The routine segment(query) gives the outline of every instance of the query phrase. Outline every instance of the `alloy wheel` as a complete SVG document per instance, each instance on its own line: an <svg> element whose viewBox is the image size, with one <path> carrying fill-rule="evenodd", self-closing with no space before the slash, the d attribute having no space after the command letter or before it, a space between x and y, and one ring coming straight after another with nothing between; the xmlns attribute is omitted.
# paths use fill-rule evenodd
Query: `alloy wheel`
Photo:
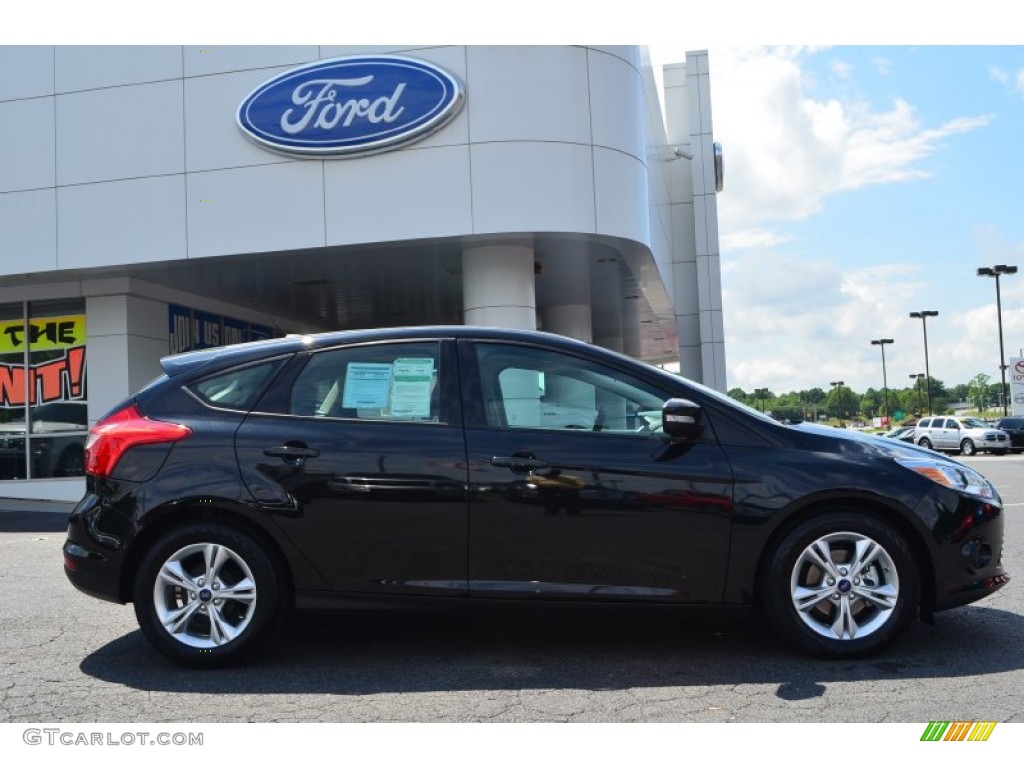
<svg viewBox="0 0 1024 768"><path fill-rule="evenodd" d="M153 589L153 604L157 619L166 632L177 641L194 648L206 649L224 646L245 631L254 616L257 597L256 584L251 570L243 558L225 545L209 542L189 544L174 552L160 567Z"/></svg>
<svg viewBox="0 0 1024 768"><path fill-rule="evenodd" d="M885 625L897 606L900 586L897 568L891 556L877 541L863 534L844 531L825 535L811 542L797 557L792 569L790 584L791 599L797 615L805 627L820 636L835 640L853 640L872 635Z"/></svg>

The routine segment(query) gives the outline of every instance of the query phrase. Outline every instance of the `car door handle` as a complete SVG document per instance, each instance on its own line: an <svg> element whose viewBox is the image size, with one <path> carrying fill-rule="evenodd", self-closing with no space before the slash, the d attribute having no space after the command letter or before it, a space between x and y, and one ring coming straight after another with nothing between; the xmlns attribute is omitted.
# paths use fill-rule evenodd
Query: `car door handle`
<svg viewBox="0 0 1024 768"><path fill-rule="evenodd" d="M535 469L550 467L550 462L533 457L521 456L493 456L490 461L493 466L510 468L515 471L527 471Z"/></svg>
<svg viewBox="0 0 1024 768"><path fill-rule="evenodd" d="M280 458L289 463L302 464L306 459L318 457L320 451L308 447L304 445L298 445L286 444L281 446L272 448L265 449L263 452L265 456Z"/></svg>

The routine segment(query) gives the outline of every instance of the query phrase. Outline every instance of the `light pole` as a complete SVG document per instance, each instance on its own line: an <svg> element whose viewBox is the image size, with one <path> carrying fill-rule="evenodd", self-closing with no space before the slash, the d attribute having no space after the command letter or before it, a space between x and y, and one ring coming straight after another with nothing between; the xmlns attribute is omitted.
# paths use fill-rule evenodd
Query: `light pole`
<svg viewBox="0 0 1024 768"><path fill-rule="evenodd" d="M926 377L926 373L919 373L915 374L910 374L908 378L916 379L917 400L918 410L918 414L920 417L921 405L921 388L920 383L921 379ZM930 407L929 412L930 414Z"/></svg>
<svg viewBox="0 0 1024 768"><path fill-rule="evenodd" d="M935 317L939 315L939 311L922 311L918 312L910 312L909 318L920 318L922 322L924 341L924 348L926 369L925 373L926 377L926 398L928 414L932 414L932 409L930 395L930 374L928 350L927 330L926 321L928 317Z"/></svg>
<svg viewBox="0 0 1024 768"><path fill-rule="evenodd" d="M841 381L834 381L829 384L836 389L836 406L839 416L840 426L842 426L843 422L841 410L841 388L845 382Z"/></svg>
<svg viewBox="0 0 1024 768"><path fill-rule="evenodd" d="M992 267L977 268L977 276L983 276L994 277L996 281L997 313L1000 350L999 366L1001 375L1001 390L1003 397L1003 406L1004 416L1008 415L1006 391L1006 369L1004 352L1001 310L1000 275L1016 274L1018 270L1016 265L1004 265L1000 264Z"/></svg>
<svg viewBox="0 0 1024 768"><path fill-rule="evenodd" d="M762 413L766 412L765 411L765 400L768 395L768 388L759 388L754 391L754 396L760 400Z"/></svg>
<svg viewBox="0 0 1024 768"><path fill-rule="evenodd" d="M885 345L894 343L894 339L878 339L870 341L872 345L877 345L881 347L883 374L884 408L885 406L884 416L886 425L889 425L889 410L887 386L887 379L885 359L884 348Z"/></svg>

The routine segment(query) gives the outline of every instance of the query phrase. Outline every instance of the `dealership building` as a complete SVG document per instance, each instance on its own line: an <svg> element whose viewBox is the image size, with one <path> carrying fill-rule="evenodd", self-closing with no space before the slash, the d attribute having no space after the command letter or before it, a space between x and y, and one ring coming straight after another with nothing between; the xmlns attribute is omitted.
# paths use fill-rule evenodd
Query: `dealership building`
<svg viewBox="0 0 1024 768"><path fill-rule="evenodd" d="M661 69L659 85L645 48L632 46L446 46L409 48L334 46L0 46L0 430L0 497L72 500L83 494L82 448L89 425L160 373L160 358L171 353L290 333L383 326L466 324L538 329L573 336L656 364L677 365L684 376L726 390L716 198L722 187L721 153L713 138L707 54L699 51Z"/></svg>

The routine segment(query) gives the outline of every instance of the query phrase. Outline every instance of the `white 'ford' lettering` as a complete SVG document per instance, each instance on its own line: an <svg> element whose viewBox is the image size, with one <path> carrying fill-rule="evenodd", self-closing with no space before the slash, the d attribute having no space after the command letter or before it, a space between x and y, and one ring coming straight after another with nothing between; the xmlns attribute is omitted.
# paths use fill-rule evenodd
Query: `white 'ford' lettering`
<svg viewBox="0 0 1024 768"><path fill-rule="evenodd" d="M289 134L298 134L311 125L315 128L330 130L340 123L348 128L357 117L365 117L373 124L394 122L404 111L404 107L396 106L407 84L401 82L391 95L382 95L372 100L365 98L350 98L346 100L338 100L339 91L344 88L355 88L369 84L374 78L373 74L358 78L344 79L319 79L302 82L292 93L291 101L298 109L289 109L283 113L280 123L282 130Z"/></svg>

